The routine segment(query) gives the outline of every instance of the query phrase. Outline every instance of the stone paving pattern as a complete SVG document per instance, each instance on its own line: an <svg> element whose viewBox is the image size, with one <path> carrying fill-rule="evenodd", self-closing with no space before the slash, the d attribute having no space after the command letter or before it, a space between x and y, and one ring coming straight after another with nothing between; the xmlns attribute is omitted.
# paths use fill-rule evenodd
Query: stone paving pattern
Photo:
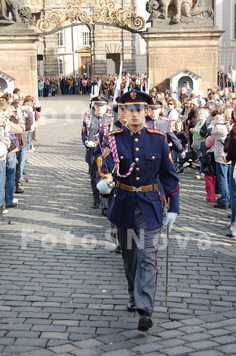
<svg viewBox="0 0 236 356"><path fill-rule="evenodd" d="M41 356L90 356L94 355L121 356L145 355L172 356L181 355L206 356L236 355L236 276L236 240L225 237L229 211L214 209L210 203L205 202L204 181L194 180L194 170L187 168L181 176L181 211L171 235L169 251L169 283L168 306L165 305L166 236L164 229L159 248L159 277L155 308L153 315L154 326L147 334L137 330L138 315L126 311L127 294L121 256L114 253L114 244L108 239L110 225L107 219L101 216L101 210L91 210L92 199L87 166L84 160L84 148L81 142L80 134L82 115L88 103L88 97L45 98L41 100L43 110L37 133L38 140L35 144L35 152L28 156L26 170L29 183L25 184L25 193L18 195L19 201L18 207L10 210L8 216L13 221L11 225L0 227L0 355Z"/></svg>

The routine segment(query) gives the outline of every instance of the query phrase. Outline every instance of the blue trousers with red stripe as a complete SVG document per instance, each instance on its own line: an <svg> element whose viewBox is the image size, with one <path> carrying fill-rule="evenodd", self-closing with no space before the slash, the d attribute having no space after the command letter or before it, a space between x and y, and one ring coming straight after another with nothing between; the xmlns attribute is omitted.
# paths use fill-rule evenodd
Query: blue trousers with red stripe
<svg viewBox="0 0 236 356"><path fill-rule="evenodd" d="M134 297L136 308L140 314L144 313L149 316L151 316L153 312L158 273L157 262L158 240L160 233L160 229L155 229L149 230L143 218L140 208L138 206L135 212L135 225L133 229L118 228L118 237L121 247L125 273L128 284L128 290L130 297Z"/></svg>

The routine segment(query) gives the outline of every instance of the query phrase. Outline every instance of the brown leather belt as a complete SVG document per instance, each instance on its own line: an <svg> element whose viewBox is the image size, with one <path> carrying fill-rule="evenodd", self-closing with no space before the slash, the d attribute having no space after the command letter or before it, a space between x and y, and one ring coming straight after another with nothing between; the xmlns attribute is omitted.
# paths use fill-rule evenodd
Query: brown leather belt
<svg viewBox="0 0 236 356"><path fill-rule="evenodd" d="M124 184L118 181L116 183L117 188L118 187L126 191L133 192L147 192L156 190L157 192L157 184L153 184L145 186L136 187Z"/></svg>

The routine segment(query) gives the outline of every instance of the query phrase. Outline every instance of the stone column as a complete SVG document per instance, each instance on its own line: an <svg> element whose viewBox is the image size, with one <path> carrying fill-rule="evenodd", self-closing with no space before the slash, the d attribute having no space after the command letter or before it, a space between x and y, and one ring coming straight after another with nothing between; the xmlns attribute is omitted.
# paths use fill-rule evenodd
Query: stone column
<svg viewBox="0 0 236 356"><path fill-rule="evenodd" d="M147 69L150 80L150 89L156 84L161 92L169 88L170 79L178 73L185 70L190 71L197 75L200 79L199 89L205 93L207 88L211 88L217 84L218 56L218 41L223 33L213 26L199 27L185 24L178 25L160 26L160 20L156 26L153 20L153 26L141 34L147 44Z"/></svg>
<svg viewBox="0 0 236 356"><path fill-rule="evenodd" d="M17 23L13 25L1 27L0 30L0 56L1 70L14 78L15 78L15 87L20 88L24 96L28 95L32 95L36 98L38 98L37 80L37 43L39 36L29 25Z"/></svg>

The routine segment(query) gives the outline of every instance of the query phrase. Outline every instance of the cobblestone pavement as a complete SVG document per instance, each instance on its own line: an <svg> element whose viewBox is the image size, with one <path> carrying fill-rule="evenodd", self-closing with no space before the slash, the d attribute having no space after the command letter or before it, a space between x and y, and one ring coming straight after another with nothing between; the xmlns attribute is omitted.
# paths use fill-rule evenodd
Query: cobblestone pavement
<svg viewBox="0 0 236 356"><path fill-rule="evenodd" d="M10 210L8 216L14 222L8 227L1 227L0 299L0 355L40 356L67 355L81 356L100 355L112 356L155 355L178 355L205 356L236 355L236 281L235 277L236 261L236 240L225 237L228 212L214 209L210 203L205 202L204 182L194 180L194 171L188 167L181 176L181 213L172 232L169 251L169 286L168 307L165 306L165 237L160 239L159 258L159 280L153 317L154 325L147 334L136 330L138 316L126 311L127 295L121 256L114 253L114 246L108 239L109 222L101 214L101 210L91 210L92 198L89 186L87 167L84 161L84 149L81 143L80 134L82 115L88 102L88 97L42 98L43 114L38 127L34 153L28 155L26 170L29 183L25 184L25 193L18 195L19 201L18 207Z"/></svg>

